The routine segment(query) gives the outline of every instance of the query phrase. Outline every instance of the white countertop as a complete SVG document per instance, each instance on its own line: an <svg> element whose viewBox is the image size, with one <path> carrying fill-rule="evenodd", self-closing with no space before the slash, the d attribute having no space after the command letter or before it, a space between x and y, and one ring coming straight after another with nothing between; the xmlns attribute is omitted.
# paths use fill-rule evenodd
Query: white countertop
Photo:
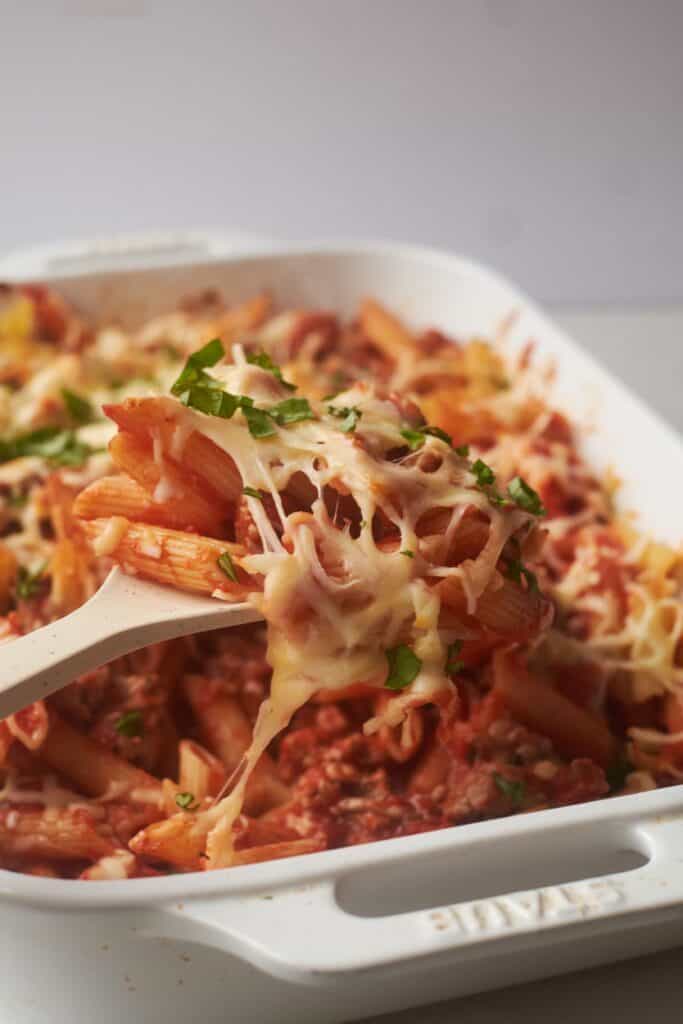
<svg viewBox="0 0 683 1024"><path fill-rule="evenodd" d="M452 1024L455 1020L469 1024L570 1024L583 1020L641 1024L653 1012L671 1009L671 1020L678 1020L680 993L683 951L683 947L650 956L524 985L369 1019L363 1024ZM679 430L683 431L683 306L645 310L603 309L556 311L555 318L562 326Z"/></svg>

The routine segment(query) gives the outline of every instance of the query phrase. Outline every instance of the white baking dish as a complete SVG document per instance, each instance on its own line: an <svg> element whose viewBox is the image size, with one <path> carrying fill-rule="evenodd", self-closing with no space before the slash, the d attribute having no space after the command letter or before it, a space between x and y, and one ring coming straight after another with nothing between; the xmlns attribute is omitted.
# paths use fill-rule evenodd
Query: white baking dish
<svg viewBox="0 0 683 1024"><path fill-rule="evenodd" d="M0 1018L20 1024L49 1021L108 1024L121 1021L286 1022L341 1021L591 965L673 945L683 937L683 790L676 788L532 814L288 860L203 874L92 884L29 877L0 871L0 932L3 936ZM216 285L231 299L267 285L283 303L324 306L349 313L363 294L373 294L414 323L437 325L454 334L492 336L505 316L517 312L508 340L514 349L532 337L559 366L554 401L587 426L585 446L598 467L613 464L625 482L622 498L627 507L638 509L643 526L670 540L679 540L683 447L673 432L548 321L525 297L496 275L459 258L412 248L352 245L282 250L181 265L78 273L57 278L45 268L23 263L17 277L52 277L56 288L85 310L135 320L167 308L189 290Z"/></svg>

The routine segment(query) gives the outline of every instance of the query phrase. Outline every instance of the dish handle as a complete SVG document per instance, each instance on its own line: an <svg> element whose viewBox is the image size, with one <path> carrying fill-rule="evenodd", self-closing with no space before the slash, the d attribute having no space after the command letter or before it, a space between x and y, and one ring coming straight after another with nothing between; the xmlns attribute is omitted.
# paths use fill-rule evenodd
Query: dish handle
<svg viewBox="0 0 683 1024"><path fill-rule="evenodd" d="M187 231L122 234L79 241L69 241L36 245L15 250L0 259L0 280L46 280L52 277L95 271L108 271L168 263L187 262L219 258L240 250L266 250L273 246L273 240L240 231L224 233L193 230Z"/></svg>
<svg viewBox="0 0 683 1024"><path fill-rule="evenodd" d="M524 945L524 936L543 931L543 948L568 939L564 929L571 926L572 936L580 941L605 932L624 933L647 913L648 925L658 918L683 913L683 873L680 868L683 845L683 821L642 825L631 833L639 848L648 851L649 859L642 867L627 871L382 917L363 917L347 912L338 901L339 882L332 877L306 886L248 896L220 897L181 904L163 914L162 935L200 943L226 950L281 978L314 984L368 970L392 966L429 956L446 955L455 967L492 952L489 943ZM429 872L429 854L423 867Z"/></svg>

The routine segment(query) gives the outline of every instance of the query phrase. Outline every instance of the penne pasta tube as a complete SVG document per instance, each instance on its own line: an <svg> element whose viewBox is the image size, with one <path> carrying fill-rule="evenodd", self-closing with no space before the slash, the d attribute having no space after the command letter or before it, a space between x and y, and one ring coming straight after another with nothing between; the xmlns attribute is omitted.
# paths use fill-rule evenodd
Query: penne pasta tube
<svg viewBox="0 0 683 1024"><path fill-rule="evenodd" d="M477 603L474 617L485 627L503 637L509 637L521 641L536 634L550 613L550 603L539 591L523 587L511 580L498 576L484 591ZM449 576L435 586L445 608L463 617L467 616L467 599L462 580L457 576Z"/></svg>
<svg viewBox="0 0 683 1024"><path fill-rule="evenodd" d="M39 750L40 760L74 784L80 791L94 797L126 795L131 800L146 803L161 804L161 785L159 780L110 751L94 740L78 731L50 708L49 715L49 730Z"/></svg>
<svg viewBox="0 0 683 1024"><path fill-rule="evenodd" d="M129 849L138 856L155 861L161 861L183 870L198 870L202 868L202 857L206 840L210 826L206 821L206 815L195 816L193 812L179 812L164 820L153 823L138 832L129 842Z"/></svg>
<svg viewBox="0 0 683 1024"><path fill-rule="evenodd" d="M361 306L359 314L359 321L363 333L382 350L385 354L394 359L399 359L403 353L410 355L414 354L414 338L400 320L373 299L366 299Z"/></svg>
<svg viewBox="0 0 683 1024"><path fill-rule="evenodd" d="M220 492L208 486L199 474L186 467L180 467L171 459L157 453L156 458L151 440L126 432L116 434L110 443L110 452L116 465L145 489L156 504L163 505L170 510L176 508L175 520L195 527L198 531L217 536L224 530L226 518L231 509L231 504L222 497Z"/></svg>
<svg viewBox="0 0 683 1024"><path fill-rule="evenodd" d="M226 770L223 762L213 754L194 740L185 739L180 742L178 750L179 756L179 779L178 786L181 791L191 793L198 802L207 796L216 796L220 790L226 778Z"/></svg>
<svg viewBox="0 0 683 1024"><path fill-rule="evenodd" d="M48 478L45 485L45 495L46 503L50 511L50 516L57 540L72 538L77 528L74 518L73 506L75 491L64 482L58 473L52 473Z"/></svg>
<svg viewBox="0 0 683 1024"><path fill-rule="evenodd" d="M100 519L82 521L83 532L97 553L108 555L128 573L185 590L210 594L217 591L236 600L244 600L248 594L259 588L259 577L249 577L239 566L238 560L245 551L240 545L152 525L129 523L125 520ZM219 566L218 561L227 555L230 560L228 566L238 579L235 583Z"/></svg>
<svg viewBox="0 0 683 1024"><path fill-rule="evenodd" d="M252 736L252 726L237 700L227 695L214 692L204 677L189 674L183 681L183 691L196 717L202 737L207 746L222 762L229 777L238 767L251 742ZM258 761L247 786L245 801L245 809L248 814L258 813L285 802L289 795L288 787L279 779L275 765L269 754L265 752Z"/></svg>
<svg viewBox="0 0 683 1024"><path fill-rule="evenodd" d="M272 305L272 300L269 294L261 293L246 301L233 306L220 316L216 324L217 333L226 344L230 344L242 335L261 326L270 312Z"/></svg>
<svg viewBox="0 0 683 1024"><path fill-rule="evenodd" d="M320 841L312 838L302 838L300 839L284 841L240 850L234 852L232 866L239 866L286 858L320 851L324 847Z"/></svg>
<svg viewBox="0 0 683 1024"><path fill-rule="evenodd" d="M234 501L240 496L242 489L241 477L232 458L209 439L194 431L185 437L179 424L176 404L164 398L129 399L117 405L104 405L104 411L125 432L134 434L148 442L157 437L167 457L170 452L173 460L182 463L184 470L206 482L225 500ZM114 444L111 454L116 458L117 448ZM181 443L176 444L178 437Z"/></svg>
<svg viewBox="0 0 683 1024"><path fill-rule="evenodd" d="M220 508L213 506L197 494L177 496L163 501L155 501L145 489L131 477L112 476L99 479L82 491L76 500L74 508L76 515L84 519L92 519L110 516L121 516L134 521L173 528L195 531L210 536L219 536L225 529L225 515L220 515Z"/></svg>
<svg viewBox="0 0 683 1024"><path fill-rule="evenodd" d="M83 810L66 808L41 810L10 806L0 810L0 855L7 857L36 857L49 860L94 860L112 853L115 845L96 830L88 814Z"/></svg>
<svg viewBox="0 0 683 1024"><path fill-rule="evenodd" d="M515 719L534 731L551 739L557 750L567 757L590 757L605 768L613 762L617 753L617 743L604 720L584 708L578 706L561 693L532 675L511 652L498 650L494 655L494 690L500 694Z"/></svg>
<svg viewBox="0 0 683 1024"><path fill-rule="evenodd" d="M4 613L10 606L14 584L17 575L18 565L16 557L12 551L7 545L0 541L0 613Z"/></svg>
<svg viewBox="0 0 683 1024"><path fill-rule="evenodd" d="M74 540L65 537L57 542L50 559L48 569L51 580L50 605L57 614L66 615L84 603L93 594L94 588L87 560L87 550L84 554L83 548L79 548Z"/></svg>

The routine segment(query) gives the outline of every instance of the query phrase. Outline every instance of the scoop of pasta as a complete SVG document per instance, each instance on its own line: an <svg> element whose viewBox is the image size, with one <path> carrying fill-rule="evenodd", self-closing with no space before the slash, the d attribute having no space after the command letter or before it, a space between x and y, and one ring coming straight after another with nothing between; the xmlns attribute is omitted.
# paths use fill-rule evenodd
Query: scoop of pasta
<svg viewBox="0 0 683 1024"><path fill-rule="evenodd" d="M168 398L130 399L104 409L120 428L109 449L121 475L98 480L78 496L75 510L96 553L113 559L126 571L177 587L257 603L268 624L268 656L273 672L270 694L261 707L250 746L227 795L191 819L182 814L144 830L191 830L196 849L206 849L205 867L233 864L232 826L240 811L247 781L268 744L310 697L322 689L340 695L349 687L391 692L380 715L366 722L366 731L399 724L413 706L453 699L453 681L462 665L491 649L534 638L550 623L551 607L523 562L543 510L537 494L518 476L501 488L491 468L439 429L426 424L413 403L360 382L348 391L318 402L301 397L267 356L234 346L230 363L218 339L191 356Z"/></svg>

